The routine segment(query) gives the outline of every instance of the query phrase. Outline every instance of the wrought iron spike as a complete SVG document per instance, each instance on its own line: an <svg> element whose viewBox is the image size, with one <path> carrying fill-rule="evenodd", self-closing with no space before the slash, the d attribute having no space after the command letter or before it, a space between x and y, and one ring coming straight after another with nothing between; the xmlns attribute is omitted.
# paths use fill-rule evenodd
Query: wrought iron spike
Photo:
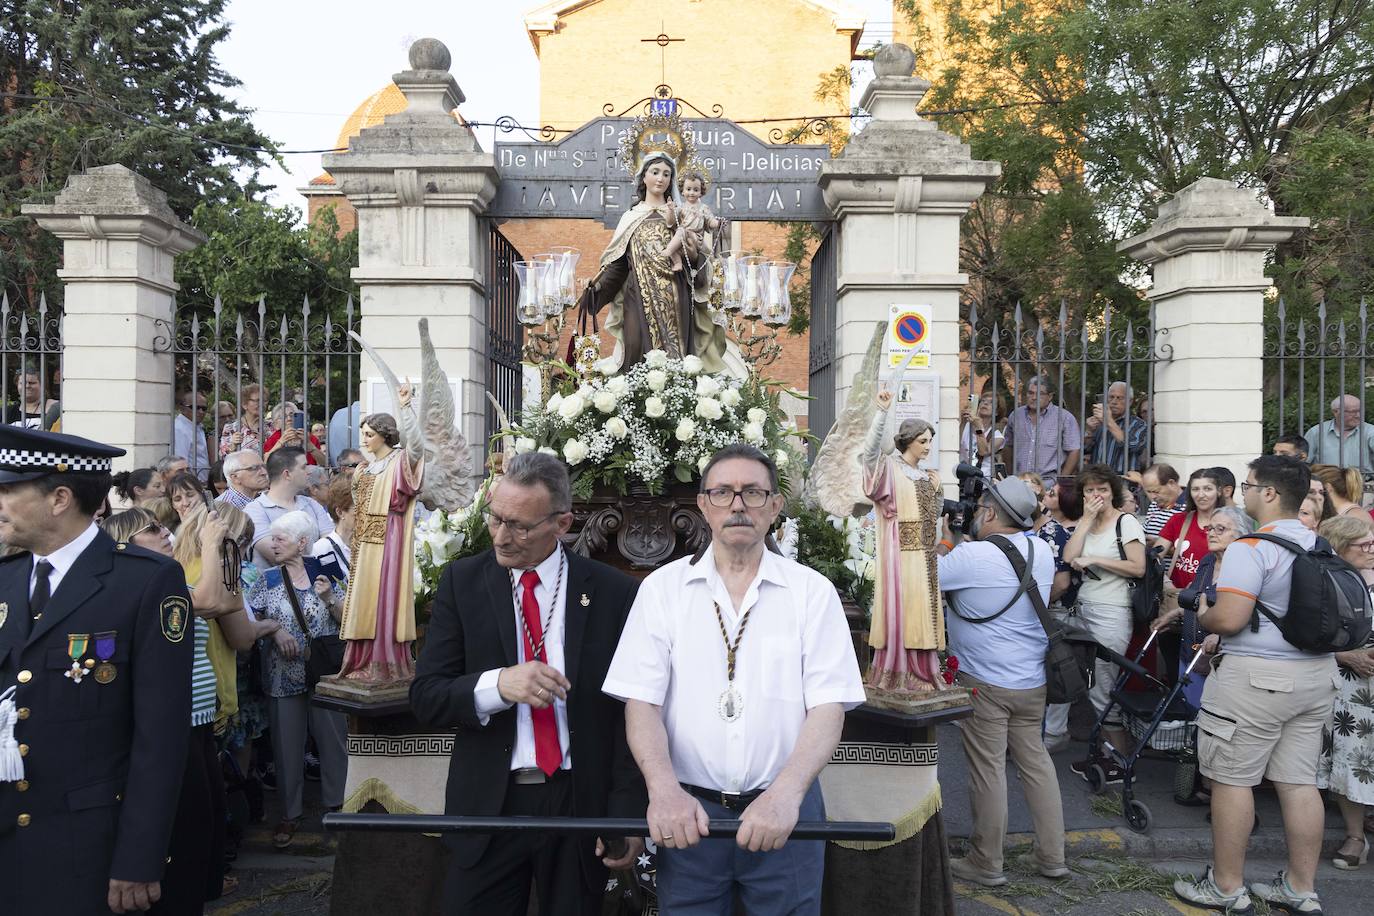
<svg viewBox="0 0 1374 916"><path fill-rule="evenodd" d="M266 311L265 300L265 296L261 295L260 294L258 302L258 311L260 327L264 327L263 323L265 320Z"/></svg>
<svg viewBox="0 0 1374 916"><path fill-rule="evenodd" d="M222 302L220 294L216 294L213 301L213 310L214 314L217 319L220 317L222 310Z"/></svg>
<svg viewBox="0 0 1374 916"><path fill-rule="evenodd" d="M977 322L977 304L975 299L970 301L968 321L976 328Z"/></svg>
<svg viewBox="0 0 1374 916"><path fill-rule="evenodd" d="M1018 300L1014 309L1014 321L1018 329L1023 325L1023 314L1021 302Z"/></svg>
<svg viewBox="0 0 1374 916"><path fill-rule="evenodd" d="M0 314L3 314L7 315L10 310L10 305L7 291L0 292Z"/></svg>
<svg viewBox="0 0 1374 916"><path fill-rule="evenodd" d="M241 314L236 315L236 321L235 332L239 348L242 349L242 338L244 334L244 322Z"/></svg>
<svg viewBox="0 0 1374 916"><path fill-rule="evenodd" d="M303 296L302 311L303 317L309 317L311 310L308 295Z"/></svg>
<svg viewBox="0 0 1374 916"><path fill-rule="evenodd" d="M1342 318L1338 324L1338 341L1343 351L1346 346L1346 321Z"/></svg>
<svg viewBox="0 0 1374 916"><path fill-rule="evenodd" d="M1326 314L1326 304L1323 297L1318 304L1317 313L1319 321L1325 326Z"/></svg>
<svg viewBox="0 0 1374 916"><path fill-rule="evenodd" d="M354 307L354 300L351 294L347 297L346 308L346 320L349 327L351 330Z"/></svg>
<svg viewBox="0 0 1374 916"><path fill-rule="evenodd" d="M285 346L285 342L289 335L289 327L286 316L282 314L280 321L280 335L283 342L283 346Z"/></svg>
<svg viewBox="0 0 1374 916"><path fill-rule="evenodd" d="M1358 313L1362 324L1365 322L1367 315L1367 305L1365 296L1361 296L1360 300Z"/></svg>
<svg viewBox="0 0 1374 916"><path fill-rule="evenodd" d="M1068 313L1066 300L1062 297L1061 297L1059 305L1059 321L1062 326L1067 324L1068 318Z"/></svg>
<svg viewBox="0 0 1374 916"><path fill-rule="evenodd" d="M41 321L45 318L48 308L45 291L40 291L40 297L38 311Z"/></svg>
<svg viewBox="0 0 1374 916"><path fill-rule="evenodd" d="M194 337L198 336L200 331L199 315L193 312L192 314L191 327L191 332Z"/></svg>
<svg viewBox="0 0 1374 916"><path fill-rule="evenodd" d="M1277 316L1281 322L1286 319L1286 306L1285 299L1280 295L1277 305Z"/></svg>
<svg viewBox="0 0 1374 916"><path fill-rule="evenodd" d="M324 324L324 333L327 341L332 338L332 320L327 312Z"/></svg>
<svg viewBox="0 0 1374 916"><path fill-rule="evenodd" d="M1300 319L1297 326L1297 339L1301 350L1306 341L1306 320Z"/></svg>

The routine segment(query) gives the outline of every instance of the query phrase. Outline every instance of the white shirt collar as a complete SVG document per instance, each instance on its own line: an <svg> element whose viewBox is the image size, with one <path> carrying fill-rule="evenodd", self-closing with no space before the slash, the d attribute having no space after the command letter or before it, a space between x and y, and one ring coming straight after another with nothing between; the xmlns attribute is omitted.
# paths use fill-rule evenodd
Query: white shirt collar
<svg viewBox="0 0 1374 916"><path fill-rule="evenodd" d="M93 541L98 533L98 526L93 522L83 532L74 539L47 556L34 555L34 564L45 560L53 566L53 575L59 578L69 570L76 560Z"/></svg>
<svg viewBox="0 0 1374 916"><path fill-rule="evenodd" d="M560 542L550 554L533 569L539 575L540 585L552 589L558 588L558 571L563 549ZM515 577L518 584L525 570L515 571Z"/></svg>
<svg viewBox="0 0 1374 916"><path fill-rule="evenodd" d="M780 562L780 557L765 547L754 582L765 581L787 588L788 583L785 572ZM710 544L696 563L688 566L685 581L689 582L699 580L710 581L713 576L719 576L714 559L714 544Z"/></svg>

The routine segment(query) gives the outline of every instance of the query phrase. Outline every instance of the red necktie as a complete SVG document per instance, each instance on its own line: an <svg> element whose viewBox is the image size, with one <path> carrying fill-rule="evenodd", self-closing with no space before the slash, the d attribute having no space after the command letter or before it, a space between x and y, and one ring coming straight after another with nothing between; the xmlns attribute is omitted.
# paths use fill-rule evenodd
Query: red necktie
<svg viewBox="0 0 1374 916"><path fill-rule="evenodd" d="M563 755L560 747L555 710L552 703L543 709L531 707L536 761L539 768L547 775L551 775L560 767ZM521 575L522 595L522 610L528 640L523 653L529 656L528 660L535 660L535 646L539 647L538 660L547 663L547 651L544 647L539 605L534 590L541 581L536 570L527 570ZM551 600L557 600L556 593Z"/></svg>

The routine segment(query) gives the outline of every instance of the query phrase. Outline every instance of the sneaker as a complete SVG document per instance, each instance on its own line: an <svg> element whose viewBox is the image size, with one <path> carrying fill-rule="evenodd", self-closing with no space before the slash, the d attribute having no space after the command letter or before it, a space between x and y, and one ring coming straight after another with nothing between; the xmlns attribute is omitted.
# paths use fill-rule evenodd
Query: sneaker
<svg viewBox="0 0 1374 916"><path fill-rule="evenodd" d="M976 867L965 858L950 858L950 871L956 877L979 884L986 887L996 887L1005 885L1009 882L1004 874L998 873L986 872Z"/></svg>
<svg viewBox="0 0 1374 916"><path fill-rule="evenodd" d="M1223 893L1215 884L1212 867L1209 865L1203 875L1196 879L1181 877L1174 882L1173 888L1176 895L1183 901L1205 909L1218 910L1234 916L1249 916L1256 911L1244 885L1232 894Z"/></svg>
<svg viewBox="0 0 1374 916"><path fill-rule="evenodd" d="M1296 892L1289 883L1285 871L1280 871L1272 883L1255 883L1250 885L1250 893L1268 903L1270 907L1297 914L1312 914L1318 916L1323 912L1316 891Z"/></svg>
<svg viewBox="0 0 1374 916"><path fill-rule="evenodd" d="M1070 870L1066 865L1048 866L1039 862L1033 853L1026 853L1017 857L1014 861L1017 868L1023 871L1037 873L1046 878L1055 879L1062 879L1070 876Z"/></svg>
<svg viewBox="0 0 1374 916"><path fill-rule="evenodd" d="M1070 769L1087 781L1093 765L1096 764L1101 767L1105 777L1105 785L1120 785L1123 781L1123 772L1118 766L1105 760L1087 760L1085 761L1076 761L1070 765Z"/></svg>
<svg viewBox="0 0 1374 916"><path fill-rule="evenodd" d="M1045 733L1043 738L1045 747L1048 752L1053 754L1071 747L1072 741L1068 733L1058 734Z"/></svg>

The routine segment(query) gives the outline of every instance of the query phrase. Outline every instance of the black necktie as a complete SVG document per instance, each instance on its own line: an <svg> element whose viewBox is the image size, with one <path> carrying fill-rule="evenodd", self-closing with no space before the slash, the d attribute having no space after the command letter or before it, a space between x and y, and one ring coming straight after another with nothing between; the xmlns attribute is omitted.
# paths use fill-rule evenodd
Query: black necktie
<svg viewBox="0 0 1374 916"><path fill-rule="evenodd" d="M50 585L50 577L53 567L47 560L36 562L34 569L36 577L33 591L30 601L30 610L33 618L38 619L44 610L51 596Z"/></svg>

